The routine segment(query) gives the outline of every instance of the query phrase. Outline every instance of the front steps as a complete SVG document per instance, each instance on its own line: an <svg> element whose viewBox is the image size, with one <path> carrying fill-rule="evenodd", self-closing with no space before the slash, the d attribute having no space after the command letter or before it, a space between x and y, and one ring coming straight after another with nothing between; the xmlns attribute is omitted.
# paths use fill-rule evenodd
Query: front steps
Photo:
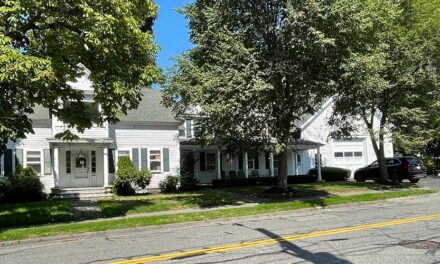
<svg viewBox="0 0 440 264"><path fill-rule="evenodd" d="M89 200L112 196L111 190L110 188L100 187L88 187L86 188L65 188L53 189L52 192L52 198L55 199L66 199L85 200Z"/></svg>

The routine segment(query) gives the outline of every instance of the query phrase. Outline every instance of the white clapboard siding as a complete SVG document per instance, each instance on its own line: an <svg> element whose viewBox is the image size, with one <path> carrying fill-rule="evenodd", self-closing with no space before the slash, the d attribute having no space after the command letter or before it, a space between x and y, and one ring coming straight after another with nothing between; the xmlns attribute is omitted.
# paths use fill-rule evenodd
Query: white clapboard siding
<svg viewBox="0 0 440 264"><path fill-rule="evenodd" d="M115 139L115 149L122 150L142 149L145 148L149 150L154 149L158 149L169 148L169 159L170 171L165 173L154 174L149 187L152 188L157 188L159 183L169 175L178 176L180 164L180 156L179 139L178 126L176 125L171 126L159 125L131 126L121 123L116 126L110 126L110 138Z"/></svg>
<svg viewBox="0 0 440 264"><path fill-rule="evenodd" d="M370 139L364 123L360 120L352 120L358 128L356 132L352 134L352 139L347 139L342 142L330 138L330 133L332 128L328 125L328 121L333 113L333 102L331 98L323 106L313 117L309 119L303 127L302 138L324 144L321 148L321 151L323 166L334 166L346 168L352 170L352 174L358 168L368 165L377 159ZM338 152L342 151L363 151L363 157L361 161L357 160L351 164L347 163L345 165L334 157L334 152ZM318 151L314 150L308 150L304 156L304 168L305 172L314 167L315 155ZM391 157L394 155L393 150L393 145L388 134L385 146L386 156ZM377 129L379 121L376 116L375 125Z"/></svg>

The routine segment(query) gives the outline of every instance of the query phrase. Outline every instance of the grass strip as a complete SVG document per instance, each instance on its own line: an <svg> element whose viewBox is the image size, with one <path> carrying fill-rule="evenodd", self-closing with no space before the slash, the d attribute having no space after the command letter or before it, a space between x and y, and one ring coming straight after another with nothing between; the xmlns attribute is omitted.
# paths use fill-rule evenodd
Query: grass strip
<svg viewBox="0 0 440 264"><path fill-rule="evenodd" d="M0 231L0 241L18 240L51 236L58 235L64 235L129 228L145 226L170 224L175 223L202 221L235 217L256 215L268 213L288 211L319 206L328 206L342 204L373 201L434 193L435 191L431 189L417 189L411 190L346 196L309 199L298 201L271 203L261 204L253 207L249 207L222 209L202 212L155 216L128 218L64 224L49 225L15 229L6 229Z"/></svg>

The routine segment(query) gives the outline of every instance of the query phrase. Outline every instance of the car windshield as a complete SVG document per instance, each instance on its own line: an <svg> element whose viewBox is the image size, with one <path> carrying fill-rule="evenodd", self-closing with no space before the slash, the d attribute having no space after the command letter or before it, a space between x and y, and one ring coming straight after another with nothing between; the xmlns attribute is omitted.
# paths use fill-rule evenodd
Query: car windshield
<svg viewBox="0 0 440 264"><path fill-rule="evenodd" d="M419 159L414 158L410 159L407 159L408 164L417 166L418 165L423 165L423 162Z"/></svg>

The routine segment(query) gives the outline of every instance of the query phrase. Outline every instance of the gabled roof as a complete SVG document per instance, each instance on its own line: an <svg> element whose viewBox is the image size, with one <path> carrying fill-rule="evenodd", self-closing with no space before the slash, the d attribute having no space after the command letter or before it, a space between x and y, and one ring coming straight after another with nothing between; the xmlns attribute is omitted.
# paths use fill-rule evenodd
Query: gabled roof
<svg viewBox="0 0 440 264"><path fill-rule="evenodd" d="M137 121L142 122L151 122L172 123L179 122L175 117L173 113L171 108L167 108L161 104L162 98L162 91L153 89L146 89L141 93L143 93L142 100L140 103L138 108L128 111L127 115L120 117L120 121L133 122Z"/></svg>
<svg viewBox="0 0 440 264"><path fill-rule="evenodd" d="M166 107L161 104L162 98L162 91L158 90L151 89L147 89L142 92L143 96L138 108L137 109L129 110L126 116L125 115L120 117L121 122L146 122L169 123L181 123L174 116L172 109ZM34 106L34 113L28 116L32 120L49 120L50 118L49 110L40 105Z"/></svg>

